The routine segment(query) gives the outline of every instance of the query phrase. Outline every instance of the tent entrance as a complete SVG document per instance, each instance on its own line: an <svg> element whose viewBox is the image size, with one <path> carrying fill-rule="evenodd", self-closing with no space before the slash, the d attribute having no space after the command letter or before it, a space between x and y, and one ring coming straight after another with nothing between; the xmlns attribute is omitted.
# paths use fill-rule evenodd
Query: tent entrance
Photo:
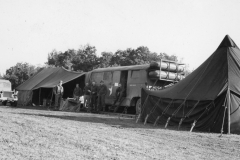
<svg viewBox="0 0 240 160"><path fill-rule="evenodd" d="M40 88L33 90L32 103L34 103L36 105L43 105L43 100L46 99L47 101L47 105L53 105L54 103L54 97L55 99L53 92L53 88ZM63 84L64 90L63 99L70 98L74 97L73 96L73 91L76 86L76 84L79 84L79 86L82 90L84 88L85 84L85 75L83 75L79 77L68 82Z"/></svg>

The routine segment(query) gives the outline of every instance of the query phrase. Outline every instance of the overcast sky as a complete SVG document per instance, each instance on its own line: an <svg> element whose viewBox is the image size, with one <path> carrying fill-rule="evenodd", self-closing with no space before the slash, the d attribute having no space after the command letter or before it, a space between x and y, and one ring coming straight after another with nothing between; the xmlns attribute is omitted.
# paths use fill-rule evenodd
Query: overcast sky
<svg viewBox="0 0 240 160"><path fill-rule="evenodd" d="M34 65L43 64L47 61L47 57L48 53L55 49L59 51L64 51L68 49L78 49L80 45L90 44L96 46L98 55L104 51L116 52L118 49L135 48L139 46L147 46L150 50L158 53L163 52L170 54L174 54L180 58L182 58L185 63L189 64L190 68L195 69L209 57L216 49L226 34L229 34L236 44L240 46L240 0L200 0L196 1L192 0L48 0L44 1L30 0L0 0L0 73L5 73L6 69L14 65L18 62L27 62Z"/></svg>

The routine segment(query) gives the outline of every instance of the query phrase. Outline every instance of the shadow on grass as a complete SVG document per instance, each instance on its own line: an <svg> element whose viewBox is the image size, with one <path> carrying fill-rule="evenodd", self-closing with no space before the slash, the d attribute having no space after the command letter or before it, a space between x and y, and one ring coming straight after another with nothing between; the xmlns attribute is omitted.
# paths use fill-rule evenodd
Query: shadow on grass
<svg viewBox="0 0 240 160"><path fill-rule="evenodd" d="M19 109L24 109L39 110L47 110L48 108L49 107L37 106L12 106L8 105L6 106L0 105L0 107L4 108Z"/></svg>
<svg viewBox="0 0 240 160"><path fill-rule="evenodd" d="M114 114L110 112L106 114L98 114L88 113L84 114L84 112L80 112L81 114L78 115L79 112L65 112L59 111L60 112L53 111L52 114L49 111L47 114L37 113L13 113L16 114L27 115L34 116L38 116L50 118L55 118L59 119L77 121L82 122L95 123L99 123L109 125L109 126L121 129L126 128L133 128L154 129L164 129L165 124L161 123L159 125L155 126L154 127L152 123L147 123L145 126L141 120L140 119L138 123L136 123L136 119L127 117L120 117L116 114ZM20 107L4 106L6 107L14 109L26 109L44 111L42 110L47 111L48 107L38 106L28 106ZM166 129L171 130L178 130L178 126L169 124L168 128ZM190 126L182 126L180 130L181 131L189 131ZM65 115L68 114L70 115Z"/></svg>
<svg viewBox="0 0 240 160"><path fill-rule="evenodd" d="M155 127L153 127L149 125L144 126L141 122L137 123L136 125L135 120L136 119L132 118L120 117L120 120L119 117L117 115L113 115L97 114L88 113L79 115L61 115L45 114L41 114L23 113L17 113L20 114L25 115L38 116L50 118L55 118L59 119L77 121L81 122L94 123L99 123L108 125L112 127L119 128L147 128L158 129ZM64 112L64 114L67 114L69 112Z"/></svg>
<svg viewBox="0 0 240 160"><path fill-rule="evenodd" d="M76 121L90 123L99 123L108 125L108 126L120 129L132 128L151 129L164 129L164 125L163 124L159 124L159 125L154 127L153 124L149 123L148 122L145 126L140 120L137 124L136 121L134 118L130 118L122 117L119 119L120 118L116 115L110 115L98 114L94 114L88 113L84 115L82 113L80 116L76 115L70 115L72 116L66 115L39 114L23 113L17 113L20 114L25 115L38 116L50 118L55 118L59 119ZM176 126L168 126L167 130L178 130L178 127ZM189 127L181 127L180 131L189 131ZM64 114L67 114L69 112L64 112Z"/></svg>

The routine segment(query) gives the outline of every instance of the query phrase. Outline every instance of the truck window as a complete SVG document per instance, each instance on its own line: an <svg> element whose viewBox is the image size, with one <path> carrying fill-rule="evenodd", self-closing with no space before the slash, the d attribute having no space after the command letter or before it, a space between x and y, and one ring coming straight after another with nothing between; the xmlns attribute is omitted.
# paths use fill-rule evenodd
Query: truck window
<svg viewBox="0 0 240 160"><path fill-rule="evenodd" d="M112 72L104 72L103 79L105 81L112 81L113 76Z"/></svg>
<svg viewBox="0 0 240 160"><path fill-rule="evenodd" d="M131 74L131 78L136 79L140 77L140 71L138 70L132 70Z"/></svg>

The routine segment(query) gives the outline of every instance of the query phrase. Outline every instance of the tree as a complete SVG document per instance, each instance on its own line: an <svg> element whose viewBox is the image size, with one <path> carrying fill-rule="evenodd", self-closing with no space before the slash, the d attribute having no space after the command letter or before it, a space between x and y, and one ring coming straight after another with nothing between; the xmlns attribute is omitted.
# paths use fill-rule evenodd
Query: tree
<svg viewBox="0 0 240 160"><path fill-rule="evenodd" d="M117 50L110 61L110 65L118 65L122 66L133 65L148 64L152 62L153 61L160 61L161 59L165 59L175 61L177 61L177 57L174 55L167 55L166 53L162 53L158 54L154 52L149 52L151 51L147 48L149 47L141 46L136 49L133 49L129 48L125 50Z"/></svg>
<svg viewBox="0 0 240 160"><path fill-rule="evenodd" d="M62 52L58 52L55 50L54 50L48 54L48 60L46 64L55 66L56 67L63 67L67 69L71 70L73 64L71 63L72 59L76 56L76 51L72 49L70 49L68 50L63 53Z"/></svg>
<svg viewBox="0 0 240 160"><path fill-rule="evenodd" d="M14 66L13 66L6 70L6 74L2 77L5 79L9 80L12 84L12 88L14 89L19 85L28 79L36 73L41 68L37 67L36 67L27 63L18 63Z"/></svg>
<svg viewBox="0 0 240 160"><path fill-rule="evenodd" d="M69 70L79 71L83 71L86 72L96 68L101 64L100 60L96 55L96 50L95 46L92 46L88 44L84 46L81 46L78 50L70 49L64 52L58 52L55 50L54 50L48 54L48 59L46 63L47 65L51 65L57 67L63 67Z"/></svg>
<svg viewBox="0 0 240 160"><path fill-rule="evenodd" d="M100 57L97 57L96 52L97 51L95 46L92 46L88 44L84 46L81 46L78 50L70 49L64 52L58 52L54 50L48 54L48 60L45 64L57 67L63 67L70 70L79 71L83 71L85 72L90 71L96 68L102 68L112 66L124 66L133 65L148 64L152 62L153 61L160 61L161 59L165 59L169 60L176 61L178 60L176 56L174 55L169 55L165 53L159 53L151 52L148 47L144 46L141 46L136 49L128 48L125 50L117 50L114 54L111 52L102 52Z"/></svg>
<svg viewBox="0 0 240 160"><path fill-rule="evenodd" d="M98 67L100 63L100 59L96 56L96 50L95 46L92 46L88 44L84 46L83 46L80 48L79 48L75 57L73 57L72 62L73 66L72 66L75 71L83 71L85 72L90 71Z"/></svg>
<svg viewBox="0 0 240 160"><path fill-rule="evenodd" d="M103 52L102 51L101 56L99 59L100 63L98 67L103 68L109 67L110 66L114 66L112 65L111 65L111 61L113 57L113 53L111 52Z"/></svg>

